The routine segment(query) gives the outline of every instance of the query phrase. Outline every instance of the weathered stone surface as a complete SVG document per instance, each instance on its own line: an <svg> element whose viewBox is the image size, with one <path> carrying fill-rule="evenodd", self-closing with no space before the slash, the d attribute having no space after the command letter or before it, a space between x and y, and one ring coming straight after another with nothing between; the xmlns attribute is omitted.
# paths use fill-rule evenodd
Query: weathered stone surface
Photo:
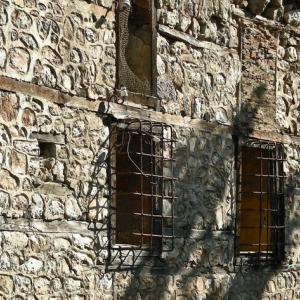
<svg viewBox="0 0 300 300"><path fill-rule="evenodd" d="M5 209L9 208L10 202L10 197L9 193L8 193L4 191L0 190L0 207L1 211L5 210Z"/></svg>
<svg viewBox="0 0 300 300"><path fill-rule="evenodd" d="M31 217L34 218L42 218L44 211L44 201L41 195L37 194L33 194L32 197L31 212Z"/></svg>
<svg viewBox="0 0 300 300"><path fill-rule="evenodd" d="M72 197L68 197L65 202L65 213L68 218L73 219L79 219L82 214L81 210L75 198Z"/></svg>
<svg viewBox="0 0 300 300"><path fill-rule="evenodd" d="M14 249L23 250L27 247L28 243L28 238L26 235L26 234L19 232L4 232L4 248L9 249Z"/></svg>
<svg viewBox="0 0 300 300"><path fill-rule="evenodd" d="M43 266L43 262L41 260L34 257L30 257L29 259L24 262L21 266L21 267L25 272L37 274L38 272L42 270Z"/></svg>
<svg viewBox="0 0 300 300"><path fill-rule="evenodd" d="M114 199L108 197L110 131L106 117L98 113L99 100L108 100L116 86L118 53L116 48L117 28L114 4L109 0L40 1L32 0L14 0L0 2L0 71L3 76L0 100L0 298L33 300L40 299L171 299L291 299L299 297L300 234L298 229L300 150L295 136L299 135L299 86L300 80L298 63L300 40L292 28L271 29L273 25L266 18L298 27L297 7L278 0L264 1L244 0L156 1L158 27L157 54L157 74L158 102L163 114L149 110L146 105L157 101L149 96L134 95L137 106L126 106L109 103L109 107L118 107L115 116L120 124L120 119L152 116L172 125L176 136L175 171L179 178L176 182L175 231L174 250L164 251L159 258L146 256L146 252L139 250L124 250L114 242L115 216L108 213L115 209ZM235 194L236 188L234 162L235 158L230 126L235 127L240 120L259 126L270 141L277 131L276 139L287 141L285 171L287 176L286 201L286 257L281 267L275 268L248 269L240 273L233 267L234 243ZM163 199L163 213L171 213L170 201ZM166 234L171 233L166 217L162 231ZM249 12L264 16L256 18L259 22L249 20ZM143 37L134 41L139 50L143 49ZM49 143L50 152L40 151L43 143ZM142 72L151 67L150 61L143 61ZM168 196L170 186L164 181L164 192ZM139 55L133 58L133 66L142 60ZM266 127L265 122L272 119L272 126ZM163 248L169 246L167 238L162 244ZM255 105L258 111L246 110ZM141 111L139 100L144 99ZM164 165L163 170L167 175L169 171ZM8 77L14 77L16 81L8 81ZM153 159L159 169L159 160ZM115 164L113 154L110 163ZM135 1L135 5L146 1ZM255 130L251 135L259 136Z"/></svg>
<svg viewBox="0 0 300 300"><path fill-rule="evenodd" d="M7 51L4 49L0 49L0 68L5 68L6 64L7 56Z"/></svg>
<svg viewBox="0 0 300 300"><path fill-rule="evenodd" d="M44 277L40 277L34 280L34 287L36 294L41 295L49 295L50 289L50 285L51 283L49 279Z"/></svg>
<svg viewBox="0 0 300 300"><path fill-rule="evenodd" d="M24 194L20 194L13 197L12 202L12 208L15 214L18 216L20 215L21 216L27 213L29 208L29 201L28 197Z"/></svg>
<svg viewBox="0 0 300 300"><path fill-rule="evenodd" d="M1 96L0 101L0 114L3 120L7 122L15 119L17 115L18 101L17 97L11 96L13 95L10 95L6 96Z"/></svg>
<svg viewBox="0 0 300 300"><path fill-rule="evenodd" d="M20 140L15 140L14 142L15 148L21 152L34 156L39 154L39 149L38 144L36 141Z"/></svg>
<svg viewBox="0 0 300 300"><path fill-rule="evenodd" d="M54 199L50 199L46 202L45 209L45 216L46 220L52 220L63 219L64 215L64 205L61 200L57 198L52 198Z"/></svg>
<svg viewBox="0 0 300 300"><path fill-rule="evenodd" d="M28 48L32 50L38 48L38 44L35 37L33 35L22 32L19 37L21 42Z"/></svg>
<svg viewBox="0 0 300 300"><path fill-rule="evenodd" d="M12 14L12 22L14 25L15 26L20 29L28 29L30 28L32 24L32 20L29 14L22 10L16 9Z"/></svg>
<svg viewBox="0 0 300 300"><path fill-rule="evenodd" d="M9 276L4 275L0 275L0 289L3 293L7 295L11 295L13 293L14 285L12 278Z"/></svg>
<svg viewBox="0 0 300 300"><path fill-rule="evenodd" d="M286 23L291 24L291 25L296 27L300 26L300 10L298 9L296 10L288 11L284 14L284 18L286 22Z"/></svg>
<svg viewBox="0 0 300 300"><path fill-rule="evenodd" d="M15 284L17 292L26 293L31 292L32 286L30 277L20 275L16 275L15 280Z"/></svg>
<svg viewBox="0 0 300 300"><path fill-rule="evenodd" d="M12 191L16 189L18 185L18 182L15 176L14 176L8 171L3 169L1 170L0 171L0 188L5 190Z"/></svg>
<svg viewBox="0 0 300 300"><path fill-rule="evenodd" d="M8 62L10 67L20 73L23 74L27 73L29 69L30 60L30 56L29 52L25 48L17 47L15 48L14 48L9 51L9 55Z"/></svg>
<svg viewBox="0 0 300 300"><path fill-rule="evenodd" d="M73 292L79 290L81 286L81 284L80 280L76 279L69 277L71 278L66 278L64 283L65 287L68 291Z"/></svg>
<svg viewBox="0 0 300 300"><path fill-rule="evenodd" d="M28 108L24 109L24 110L22 114L22 122L24 126L32 126L36 124L36 119L35 112L32 110Z"/></svg>

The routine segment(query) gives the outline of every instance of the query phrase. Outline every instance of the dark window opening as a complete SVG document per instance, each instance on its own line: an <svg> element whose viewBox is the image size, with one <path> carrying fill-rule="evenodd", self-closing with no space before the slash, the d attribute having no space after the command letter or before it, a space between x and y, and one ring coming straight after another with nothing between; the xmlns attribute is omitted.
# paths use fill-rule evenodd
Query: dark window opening
<svg viewBox="0 0 300 300"><path fill-rule="evenodd" d="M156 64L155 58L156 56L155 46L156 48L155 36L154 5L151 0L132 0L124 1L121 0L119 5L118 22L118 87L125 86L130 91L151 95L155 94L155 82L153 76ZM129 5L124 5L123 2L131 3Z"/></svg>
<svg viewBox="0 0 300 300"><path fill-rule="evenodd" d="M114 229L114 244L124 247L129 247L140 248L148 250L157 249L164 251L173 249L174 229L174 206L175 196L174 185L175 179L173 175L174 153L175 140L173 131L171 127L161 123L131 120L123 122L114 126L111 132L111 138L112 144L111 148L110 181L111 211L111 224Z"/></svg>
<svg viewBox="0 0 300 300"><path fill-rule="evenodd" d="M56 145L54 143L44 142L39 142L40 156L44 158L55 158L56 156Z"/></svg>
<svg viewBox="0 0 300 300"><path fill-rule="evenodd" d="M279 143L255 140L249 141L240 148L239 158L240 160L240 168L239 172L236 235L236 257L240 258L240 262L247 262L253 264L272 263L277 264L282 260L284 245L284 173L283 169L284 155L283 145Z"/></svg>

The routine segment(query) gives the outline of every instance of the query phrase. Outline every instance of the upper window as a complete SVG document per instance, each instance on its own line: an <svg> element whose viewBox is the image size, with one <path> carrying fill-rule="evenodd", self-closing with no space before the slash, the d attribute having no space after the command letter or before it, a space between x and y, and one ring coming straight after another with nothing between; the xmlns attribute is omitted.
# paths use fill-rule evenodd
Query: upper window
<svg viewBox="0 0 300 300"><path fill-rule="evenodd" d="M118 69L117 74L118 88L125 86L130 92L136 92L148 95L155 95L156 91L155 84L154 75L156 63L156 37L155 26L154 1L146 0L120 0L118 8Z"/></svg>
<svg viewBox="0 0 300 300"><path fill-rule="evenodd" d="M247 262L253 264L274 263L278 263L282 258L284 246L284 173L283 169L284 153L283 145L278 143L258 140L247 140L239 149L239 156L240 162L239 166L238 187L237 219L236 230L236 254L237 262Z"/></svg>
<svg viewBox="0 0 300 300"><path fill-rule="evenodd" d="M154 249L169 250L173 248L174 230L174 183L173 168L174 160L173 155L175 142L172 127L161 123L133 120L129 120L113 125L111 132L110 171L111 219L111 226L113 230L113 244L117 247L125 248L124 247L145 249L150 250Z"/></svg>

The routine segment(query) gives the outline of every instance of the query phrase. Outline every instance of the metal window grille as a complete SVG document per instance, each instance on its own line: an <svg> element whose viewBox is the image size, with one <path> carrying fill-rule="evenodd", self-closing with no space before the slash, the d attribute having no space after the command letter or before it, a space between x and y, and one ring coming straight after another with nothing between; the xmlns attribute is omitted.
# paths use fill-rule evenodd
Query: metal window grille
<svg viewBox="0 0 300 300"><path fill-rule="evenodd" d="M157 36L156 29L156 15L154 1L148 0L119 0L117 19L117 87L125 86L130 91L150 95L156 95L156 66L157 46L156 40ZM131 5L124 5L125 2Z"/></svg>
<svg viewBox="0 0 300 300"><path fill-rule="evenodd" d="M110 217L111 233L113 240L112 245L113 249L137 249L167 251L172 251L174 244L174 205L175 197L174 157L175 141L173 127L162 123L147 121L136 120L118 121L111 125L110 140L109 188L110 204Z"/></svg>
<svg viewBox="0 0 300 300"><path fill-rule="evenodd" d="M283 144L275 142L251 139L241 140L236 139L237 192L236 222L235 227L235 265L241 265L248 264L252 265L273 264L277 264L283 259L284 245L284 179L285 179L283 167L284 160L284 148Z"/></svg>

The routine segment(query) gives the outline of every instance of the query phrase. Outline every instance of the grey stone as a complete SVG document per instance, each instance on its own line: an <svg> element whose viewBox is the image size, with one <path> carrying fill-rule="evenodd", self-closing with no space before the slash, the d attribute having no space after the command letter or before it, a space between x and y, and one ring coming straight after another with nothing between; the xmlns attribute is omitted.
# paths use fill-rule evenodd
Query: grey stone
<svg viewBox="0 0 300 300"><path fill-rule="evenodd" d="M64 205L60 199L58 198L52 198L47 201L45 207L45 216L46 220L56 220L63 219L64 215Z"/></svg>
<svg viewBox="0 0 300 300"><path fill-rule="evenodd" d="M66 278L64 284L66 288L68 291L73 292L79 290L81 287L81 281L77 279L72 278L70 277L71 278Z"/></svg>
<svg viewBox="0 0 300 300"><path fill-rule="evenodd" d="M28 14L23 10L16 9L12 14L12 22L14 25L15 26L20 29L29 29L32 25L32 19L29 14Z"/></svg>

